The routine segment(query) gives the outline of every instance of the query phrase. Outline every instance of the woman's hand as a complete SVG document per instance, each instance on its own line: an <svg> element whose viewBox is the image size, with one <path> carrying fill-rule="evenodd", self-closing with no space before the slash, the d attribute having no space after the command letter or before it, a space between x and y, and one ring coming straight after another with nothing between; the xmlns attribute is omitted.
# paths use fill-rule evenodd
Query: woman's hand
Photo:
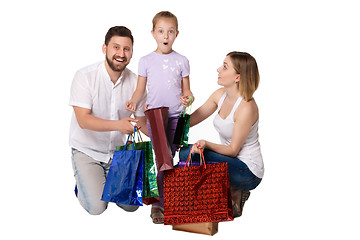
<svg viewBox="0 0 360 240"><path fill-rule="evenodd" d="M191 151L191 153L199 153L200 155L200 149L202 149L203 150L206 146L206 141L204 140L200 140L198 141L194 144L193 145Z"/></svg>

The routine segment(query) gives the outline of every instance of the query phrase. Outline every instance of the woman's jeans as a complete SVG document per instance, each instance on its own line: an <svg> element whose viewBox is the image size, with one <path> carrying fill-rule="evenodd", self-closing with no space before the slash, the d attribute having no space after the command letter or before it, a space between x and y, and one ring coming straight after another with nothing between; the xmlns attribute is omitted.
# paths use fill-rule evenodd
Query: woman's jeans
<svg viewBox="0 0 360 240"><path fill-rule="evenodd" d="M259 185L262 179L255 176L250 170L245 163L238 159L238 158L226 156L215 152L205 148L203 152L204 153L205 163L210 163L219 162L217 163L227 162L228 164L229 176L230 186L234 188L242 191L246 191L254 189ZM189 155L192 145L187 146L189 147L184 147L180 149L179 155L180 161L186 161ZM193 162L200 162L199 154L192 154L191 158Z"/></svg>

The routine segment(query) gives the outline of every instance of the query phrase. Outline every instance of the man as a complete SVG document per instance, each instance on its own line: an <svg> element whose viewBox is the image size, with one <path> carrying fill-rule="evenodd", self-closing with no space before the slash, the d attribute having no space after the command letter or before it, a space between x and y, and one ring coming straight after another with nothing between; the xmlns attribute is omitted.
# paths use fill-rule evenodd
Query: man
<svg viewBox="0 0 360 240"><path fill-rule="evenodd" d="M133 37L130 30L122 26L116 26L109 29L106 35L102 50L105 55L105 60L81 69L75 74L71 89L70 104L74 110L70 128L70 145L72 149L72 161L74 173L76 180L76 193L80 203L86 211L93 215L100 215L107 207L107 202L101 201L102 193L113 154L116 146L125 145L125 135L133 133L133 125L137 124L147 135L146 120L144 113L145 96L142 100L140 106L134 114L135 119L131 117L131 112L125 110L126 101L130 99L136 87L137 77L133 72L126 68L130 61L133 51ZM138 206L117 205L127 211L135 211Z"/></svg>

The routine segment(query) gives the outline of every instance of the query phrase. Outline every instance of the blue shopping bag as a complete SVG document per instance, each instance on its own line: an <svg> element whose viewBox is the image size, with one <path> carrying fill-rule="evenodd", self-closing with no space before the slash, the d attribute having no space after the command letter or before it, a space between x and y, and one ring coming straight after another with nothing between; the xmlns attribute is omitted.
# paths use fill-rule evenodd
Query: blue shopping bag
<svg viewBox="0 0 360 240"><path fill-rule="evenodd" d="M143 204L142 200L143 172L143 150L133 150L136 148L133 146L132 150L127 150L126 146L122 151L115 151L103 191L102 199L100 200L121 204L142 206ZM131 135L129 135L125 147L127 144Z"/></svg>

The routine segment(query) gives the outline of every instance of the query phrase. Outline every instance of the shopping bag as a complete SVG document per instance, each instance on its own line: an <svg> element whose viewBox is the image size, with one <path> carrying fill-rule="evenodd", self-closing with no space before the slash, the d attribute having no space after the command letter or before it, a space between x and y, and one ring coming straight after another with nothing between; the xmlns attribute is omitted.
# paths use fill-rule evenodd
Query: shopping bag
<svg viewBox="0 0 360 240"><path fill-rule="evenodd" d="M165 131L166 127L168 112L168 107L161 107L159 108L149 109L144 112L150 125L152 136L152 143L156 158L157 171L162 171L170 169L174 169L173 168L171 153L167 138Z"/></svg>
<svg viewBox="0 0 360 240"><path fill-rule="evenodd" d="M143 141L138 127L136 127L136 131L135 136L137 132L138 141L136 143L134 137L133 141L134 143L127 146L127 150L132 150L134 145L134 150L143 150L143 182L142 199L143 203L148 205L159 201L159 195L156 176L157 176L155 163L154 162L153 152L152 145L151 141ZM123 150L124 146L119 146L115 149L119 151Z"/></svg>
<svg viewBox="0 0 360 240"><path fill-rule="evenodd" d="M165 172L164 181L164 225L173 225L189 223L213 222L228 221L233 220L233 216L231 198L229 179L228 168L227 163L220 163L206 164L204 160L204 164L199 166L187 166L180 168L176 168ZM191 155L190 153L187 162L187 164ZM201 155L203 159L202 151Z"/></svg>
<svg viewBox="0 0 360 240"><path fill-rule="evenodd" d="M179 116L178 120L174 137L173 143L179 145L188 146L188 137L190 125L190 115L184 113L183 115L182 112Z"/></svg>
<svg viewBox="0 0 360 240"><path fill-rule="evenodd" d="M174 137L173 144L181 145L184 146L188 146L188 141L190 125L190 114L189 114L191 110L189 109L192 107L187 107L187 108L184 107L181 112L179 116L178 120ZM191 99L190 106L191 106L192 102L192 97ZM187 113L188 109L190 111Z"/></svg>
<svg viewBox="0 0 360 240"><path fill-rule="evenodd" d="M143 206L142 197L142 192L143 184L142 180L143 176L143 150L135 150L134 142L131 150L127 150L127 147L120 151L115 151L113 157L107 177L103 191L102 199L103 201L112 202L120 204L131 205ZM127 146L130 136L129 135L125 146Z"/></svg>
<svg viewBox="0 0 360 240"><path fill-rule="evenodd" d="M144 155L145 153L146 157L144 157L143 166L143 203L148 205L160 201L159 197L159 193L157 183L157 176L156 167L153 156L151 141L147 142L140 142L140 143L145 145L140 148L144 150Z"/></svg>
<svg viewBox="0 0 360 240"><path fill-rule="evenodd" d="M188 232L204 234L209 235L213 235L217 233L218 231L218 222L206 222L202 223L198 223L182 224L173 225L172 228L174 230L184 231Z"/></svg>
<svg viewBox="0 0 360 240"><path fill-rule="evenodd" d="M142 199L144 204L149 205L153 203L158 202L160 201L159 197L159 193L157 183L157 177L156 166L154 162L154 159L147 158L143 163L143 173L144 171L143 178L143 199ZM152 153L152 148L150 148L150 149Z"/></svg>

